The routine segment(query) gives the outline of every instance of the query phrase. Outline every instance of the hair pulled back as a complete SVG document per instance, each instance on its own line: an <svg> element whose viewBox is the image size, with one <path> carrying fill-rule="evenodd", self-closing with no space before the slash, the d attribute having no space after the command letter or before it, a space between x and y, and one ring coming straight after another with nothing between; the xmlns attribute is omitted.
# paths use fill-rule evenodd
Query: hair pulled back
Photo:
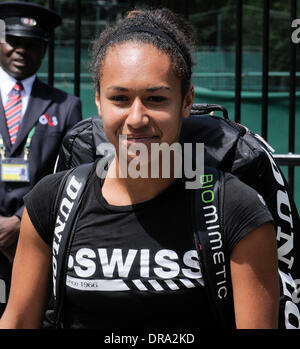
<svg viewBox="0 0 300 349"><path fill-rule="evenodd" d="M174 73L181 81L183 97L187 92L191 83L192 67L192 52L194 48L194 34L191 27L184 18L168 9L162 8L163 9L145 10L136 10L130 11L124 19L113 26L106 28L92 44L90 69L92 73L95 91L99 92L100 86L101 72L102 64L108 48L124 42L140 42L150 44L167 54L170 58L172 63ZM155 31L160 31L172 39L167 41L166 36L162 36L146 31L133 31L137 27L144 27L146 26L151 28ZM127 30L133 30L128 34Z"/></svg>

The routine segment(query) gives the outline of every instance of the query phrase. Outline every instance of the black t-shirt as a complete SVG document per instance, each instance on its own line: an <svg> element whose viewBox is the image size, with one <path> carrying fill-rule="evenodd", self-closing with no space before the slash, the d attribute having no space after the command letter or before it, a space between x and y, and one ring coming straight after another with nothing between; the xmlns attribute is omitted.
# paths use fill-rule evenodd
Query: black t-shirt
<svg viewBox="0 0 300 349"><path fill-rule="evenodd" d="M108 204L101 194L101 181L94 172L85 190L83 201L68 261L66 296L64 304L63 318L64 328L137 329L177 329L210 328L215 327L206 295L192 232L191 207L191 190L186 190L184 180L178 180L171 186L149 201L128 206L113 206ZM271 215L254 190L242 183L234 176L226 174L224 214L225 236L230 253L238 241L248 233L264 223L272 220ZM54 205L57 189L65 172L44 177L25 198L25 204L32 222L42 239L51 246L55 222Z"/></svg>

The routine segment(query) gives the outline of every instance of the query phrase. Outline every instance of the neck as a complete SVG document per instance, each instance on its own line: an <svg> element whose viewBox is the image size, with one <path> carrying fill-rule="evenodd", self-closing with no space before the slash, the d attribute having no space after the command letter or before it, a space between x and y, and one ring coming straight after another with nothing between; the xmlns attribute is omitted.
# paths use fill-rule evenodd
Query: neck
<svg viewBox="0 0 300 349"><path fill-rule="evenodd" d="M117 206L122 206L134 204L150 200L174 183L175 179L174 177L164 178L161 176L158 178L151 178L151 176L147 176L147 178L133 178L129 176L124 176L119 170L118 161L114 158L110 166L102 188L102 194L108 203Z"/></svg>

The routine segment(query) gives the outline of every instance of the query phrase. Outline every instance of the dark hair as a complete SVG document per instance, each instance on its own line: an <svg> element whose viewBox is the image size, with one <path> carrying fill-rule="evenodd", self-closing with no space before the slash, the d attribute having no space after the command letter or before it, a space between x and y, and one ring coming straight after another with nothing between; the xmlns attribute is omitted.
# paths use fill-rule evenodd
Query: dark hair
<svg viewBox="0 0 300 349"><path fill-rule="evenodd" d="M118 23L105 29L93 43L91 53L91 60L90 69L93 75L94 87L96 91L100 90L101 66L108 48L113 46L119 43L131 41L149 43L167 54L171 58L174 73L181 80L182 88L182 95L185 96L191 83L192 67L192 51L194 47L194 35L191 27L184 18L168 9L164 8L163 9L147 10L134 10L128 13L125 19ZM150 29L143 31L140 27ZM134 28L140 28L136 32ZM163 35L156 35L160 33Z"/></svg>

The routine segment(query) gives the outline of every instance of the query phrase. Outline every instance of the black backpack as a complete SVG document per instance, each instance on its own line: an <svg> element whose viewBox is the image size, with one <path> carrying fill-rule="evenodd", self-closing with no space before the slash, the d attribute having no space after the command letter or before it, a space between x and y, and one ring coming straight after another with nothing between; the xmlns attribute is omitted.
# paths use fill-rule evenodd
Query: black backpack
<svg viewBox="0 0 300 349"><path fill-rule="evenodd" d="M216 219L222 216L222 172L230 172L257 191L265 201L273 217L277 230L278 258L281 291L280 303L279 328L300 328L300 315L298 287L298 279L300 279L300 256L297 258L297 251L300 251L300 222L297 209L283 174L273 158L270 147L259 136L254 134L245 127L230 120L226 110L222 106L202 104L194 105L190 117L183 122L180 138L181 143L205 143L205 172L213 176L214 201L212 203L216 208ZM220 275L220 265L213 264L213 253L207 227L200 217L204 217L200 213L203 206L200 189L195 190L194 208L195 242L202 264L203 275L218 323L220 327L234 327L232 313L232 299L228 279L221 280L215 275ZM85 182L92 167L92 163L104 156L97 150L97 146L103 142L107 142L103 129L101 119L97 116L79 122L65 137L61 148L57 167L57 171L69 169L72 175ZM64 274L64 261L57 268L57 292L54 304L56 324L59 324L65 283L62 279ZM64 231L66 244L66 248L61 246L60 251L67 251L68 241L67 229L72 230L71 218ZM60 200L66 188L62 185L71 178L66 176L66 180L62 182L56 206L58 210ZM216 110L223 111L224 118L208 114ZM227 257L223 266L229 276L229 258ZM66 252L59 257L62 261L66 260ZM76 215L76 205L74 205L74 218ZM90 165L78 166L85 163ZM222 250L225 256L227 251Z"/></svg>

